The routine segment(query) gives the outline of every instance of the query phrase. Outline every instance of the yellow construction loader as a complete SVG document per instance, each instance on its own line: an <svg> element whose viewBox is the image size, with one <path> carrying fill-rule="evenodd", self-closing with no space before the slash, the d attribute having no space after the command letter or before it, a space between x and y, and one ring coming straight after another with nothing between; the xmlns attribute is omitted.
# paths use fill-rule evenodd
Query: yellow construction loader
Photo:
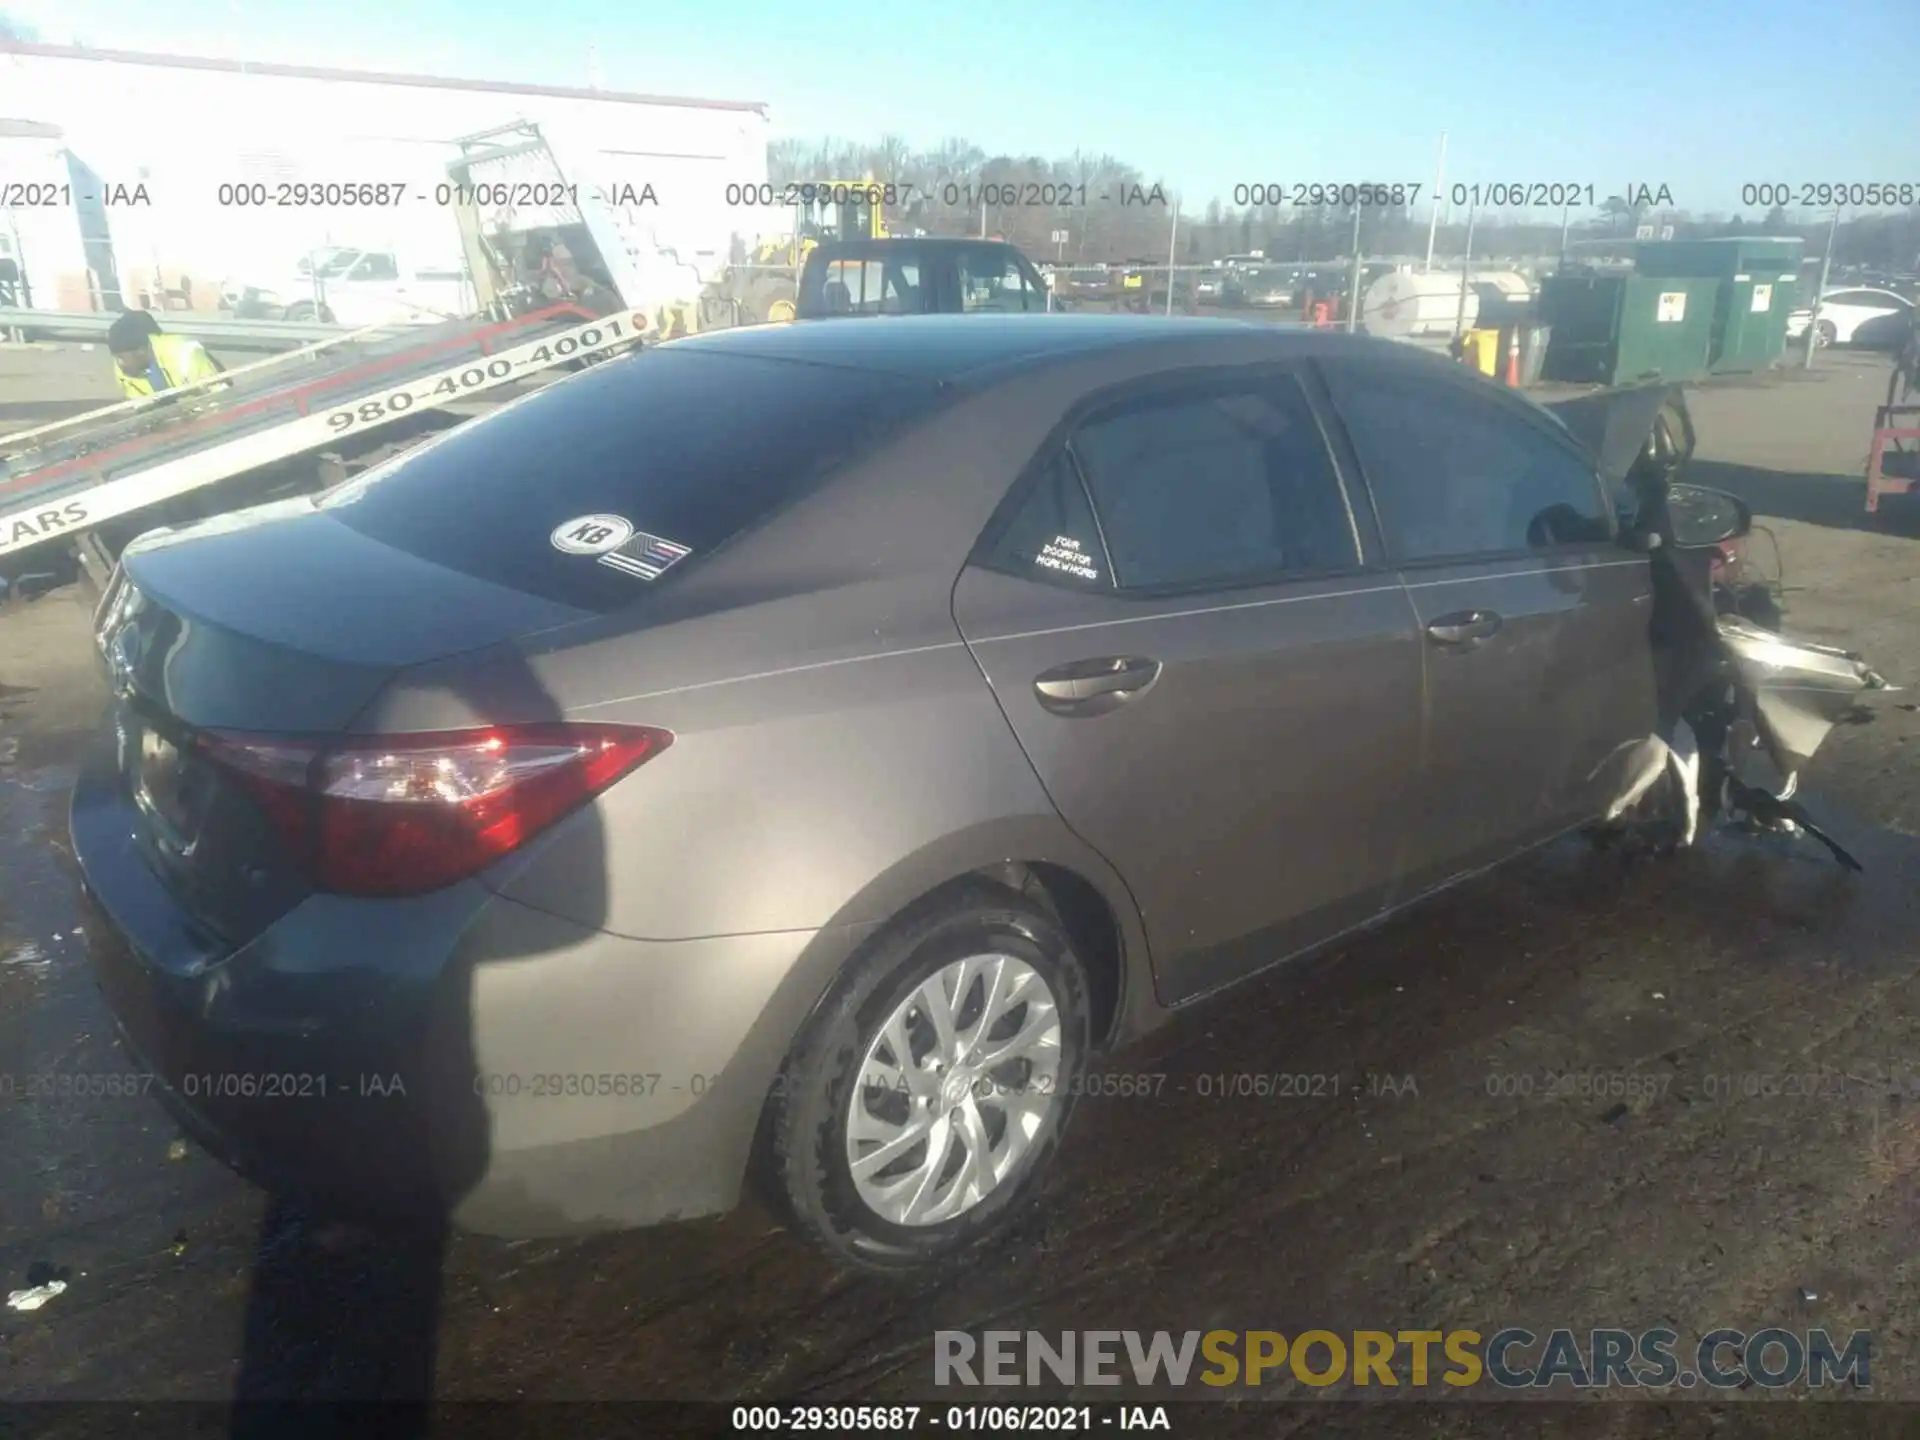
<svg viewBox="0 0 1920 1440"><path fill-rule="evenodd" d="M811 251L822 241L889 238L884 205L886 187L871 177L858 180L825 180L788 187L798 191L790 233L763 239L750 255L748 265L728 277L706 311L730 307L735 313L730 321L715 315L709 323L755 323L793 320L798 278Z"/></svg>

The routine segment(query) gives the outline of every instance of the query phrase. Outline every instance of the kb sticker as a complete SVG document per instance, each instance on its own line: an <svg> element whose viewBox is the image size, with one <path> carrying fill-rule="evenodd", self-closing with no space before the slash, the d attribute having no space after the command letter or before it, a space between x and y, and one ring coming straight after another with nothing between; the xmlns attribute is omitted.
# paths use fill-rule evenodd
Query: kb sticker
<svg viewBox="0 0 1920 1440"><path fill-rule="evenodd" d="M568 554L591 556L603 555L624 545L635 533L633 524L621 516L606 514L594 514L575 518L563 523L551 533L550 540L554 548Z"/></svg>

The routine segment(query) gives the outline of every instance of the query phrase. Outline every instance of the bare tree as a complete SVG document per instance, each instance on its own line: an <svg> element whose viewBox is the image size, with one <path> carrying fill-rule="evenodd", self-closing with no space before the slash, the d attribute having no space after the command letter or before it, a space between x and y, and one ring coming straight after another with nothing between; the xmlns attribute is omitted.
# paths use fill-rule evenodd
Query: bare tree
<svg viewBox="0 0 1920 1440"><path fill-rule="evenodd" d="M809 163L815 142L801 137L782 137L770 142L768 148L768 178L774 185L781 186L798 182Z"/></svg>

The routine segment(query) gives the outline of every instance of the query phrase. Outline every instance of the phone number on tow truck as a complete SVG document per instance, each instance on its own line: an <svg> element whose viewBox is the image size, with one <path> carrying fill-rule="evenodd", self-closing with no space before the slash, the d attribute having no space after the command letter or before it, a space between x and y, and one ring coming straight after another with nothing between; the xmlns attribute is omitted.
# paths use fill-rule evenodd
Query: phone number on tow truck
<svg viewBox="0 0 1920 1440"><path fill-rule="evenodd" d="M612 345L634 339L635 328L616 317L529 348L525 347L417 382L413 385L326 414L325 422L335 433L344 433L358 426L381 423L418 407L435 408L464 394L503 383L518 375L543 370L571 359L594 355Z"/></svg>

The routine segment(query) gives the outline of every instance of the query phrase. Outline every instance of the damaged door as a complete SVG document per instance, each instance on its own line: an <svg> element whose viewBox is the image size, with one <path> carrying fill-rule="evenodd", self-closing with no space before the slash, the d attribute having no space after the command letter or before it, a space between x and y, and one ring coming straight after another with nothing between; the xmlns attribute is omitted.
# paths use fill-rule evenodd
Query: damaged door
<svg viewBox="0 0 1920 1440"><path fill-rule="evenodd" d="M1525 403L1480 382L1394 359L1342 359L1323 362L1328 386L1367 479L1388 554L1398 565L1421 626L1426 685L1423 769L1415 815L1413 894L1602 814L1631 762L1631 744L1650 734L1656 719L1650 631L1652 585L1646 558L1619 543L1613 503L1590 457L1554 422Z"/></svg>
<svg viewBox="0 0 1920 1440"><path fill-rule="evenodd" d="M1140 905L1162 998L1174 1002L1226 983L1378 913L1400 875L1405 835L1401 809L1418 776L1420 648L1403 587L1362 550L1360 532L1312 402L1294 371L1261 366L1239 378L1160 380L1102 398L1066 442L1037 460L1005 519L955 587L955 618L1060 815L1117 868Z"/></svg>

